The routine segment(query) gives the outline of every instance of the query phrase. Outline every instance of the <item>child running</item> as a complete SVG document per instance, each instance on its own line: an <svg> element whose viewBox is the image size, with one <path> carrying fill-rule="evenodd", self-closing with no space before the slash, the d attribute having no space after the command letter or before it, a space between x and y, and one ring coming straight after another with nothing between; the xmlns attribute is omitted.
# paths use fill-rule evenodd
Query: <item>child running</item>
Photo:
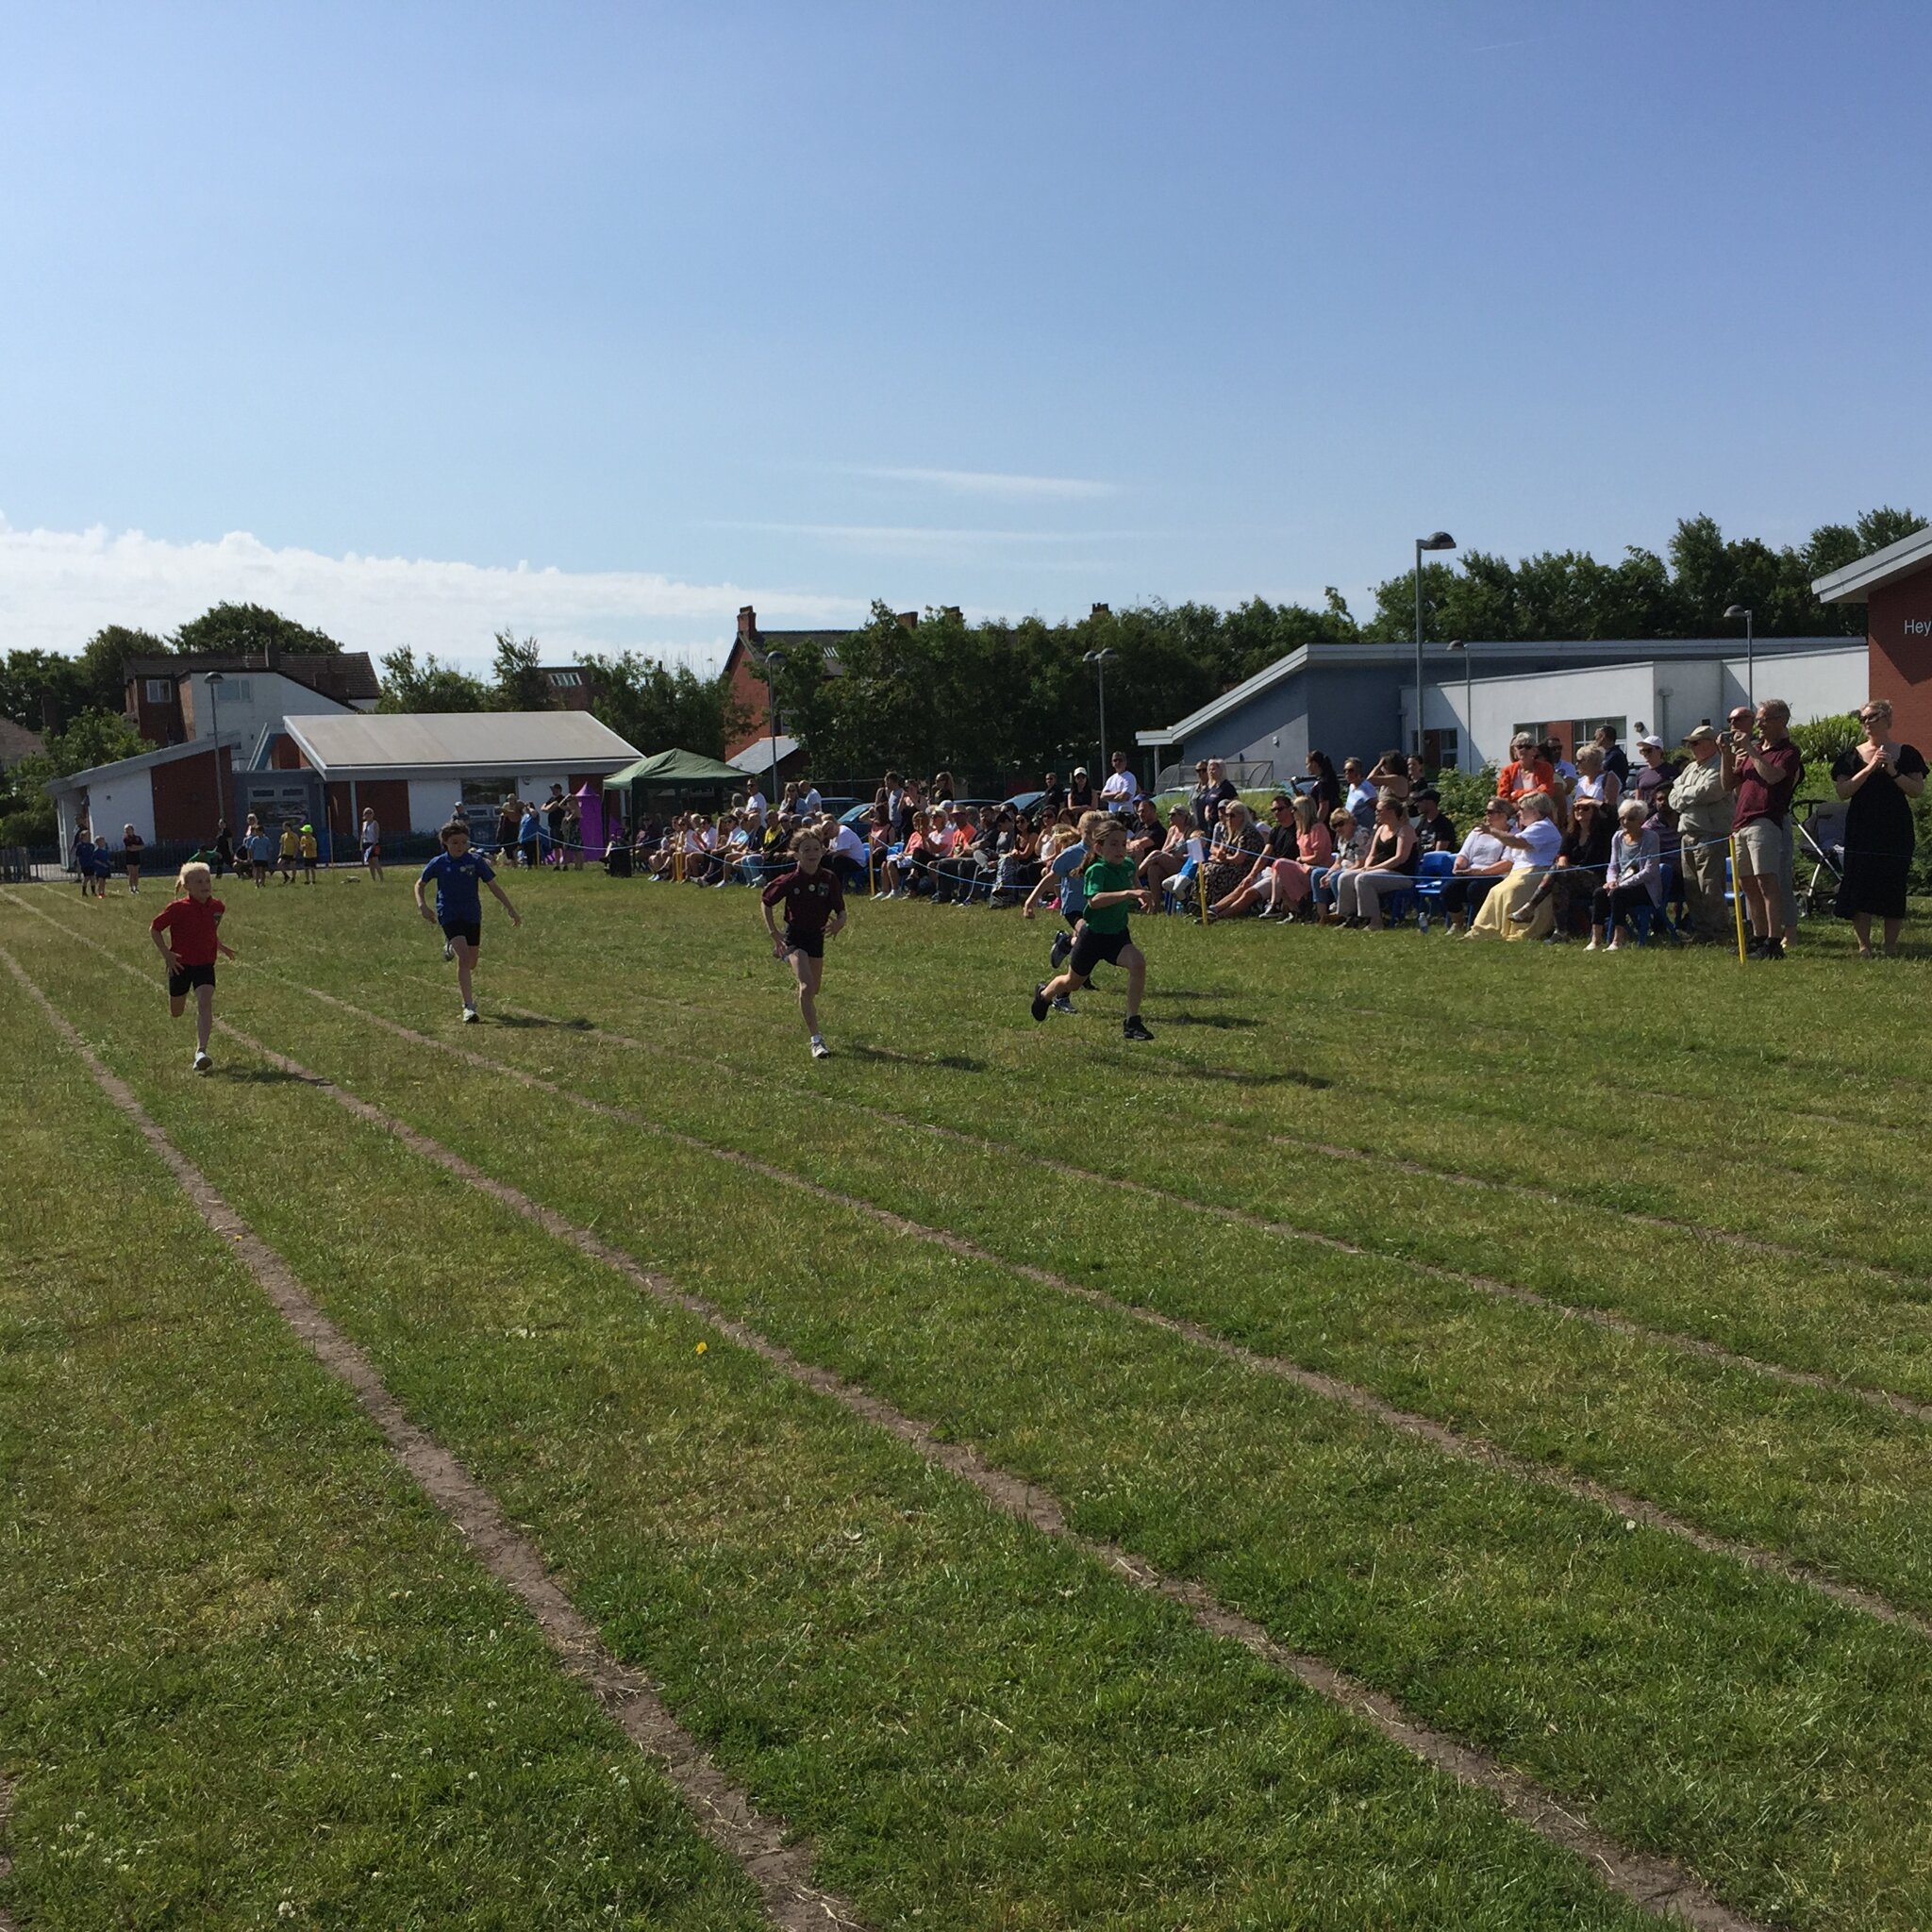
<svg viewBox="0 0 1932 1932"><path fill-rule="evenodd" d="M521 925L521 917L496 881L494 870L481 854L471 852L468 825L453 820L442 826L439 835L443 850L425 866L414 887L415 903L424 919L441 926L445 940L445 957L456 960L465 1024L480 1021L474 998L473 971L480 945L481 908L480 887L487 884L516 927ZM434 913L425 902L425 889L433 879L438 890Z"/></svg>
<svg viewBox="0 0 1932 1932"><path fill-rule="evenodd" d="M791 848L797 864L766 886L761 894L761 911L777 960L791 962L796 981L800 1008L813 1058L825 1058L829 1051L820 1032L815 1001L822 981L824 940L841 930L846 919L842 884L832 868L824 863L826 847L817 831L806 829L795 835ZM781 936L774 916L774 908L783 903L787 924Z"/></svg>
<svg viewBox="0 0 1932 1932"><path fill-rule="evenodd" d="M1050 983L1036 986L1030 1007L1034 1021L1044 1022L1055 1002L1086 986L1095 966L1104 961L1123 965L1127 973L1126 1013L1122 1033L1127 1041L1146 1041L1153 1038L1139 1015L1145 981L1145 958L1129 935L1129 913L1136 905L1152 910L1153 893L1136 884L1135 865L1128 856L1126 829L1116 821L1108 820L1098 838L1098 855L1085 872L1085 909L1066 970Z"/></svg>
<svg viewBox="0 0 1932 1932"><path fill-rule="evenodd" d="M1023 907L1023 917L1031 920L1040 902L1057 889L1063 927L1055 934L1050 950L1050 971L1057 974L1064 965L1077 939L1086 897L1085 874L1096 858L1099 839L1110 821L1106 813L1092 809L1080 816L1076 834L1067 838L1048 864ZM1052 1009L1069 1015L1074 1011L1069 997L1062 991L1052 999Z"/></svg>
<svg viewBox="0 0 1932 1932"><path fill-rule="evenodd" d="M176 880L178 896L168 903L151 923L150 934L167 967L171 1018L181 1018L191 988L195 992L197 1045L192 1071L206 1074L212 1067L208 1051L210 1036L217 955L236 958L235 951L220 939L218 928L225 908L222 901L212 896L212 876L208 863L191 862L183 866Z"/></svg>

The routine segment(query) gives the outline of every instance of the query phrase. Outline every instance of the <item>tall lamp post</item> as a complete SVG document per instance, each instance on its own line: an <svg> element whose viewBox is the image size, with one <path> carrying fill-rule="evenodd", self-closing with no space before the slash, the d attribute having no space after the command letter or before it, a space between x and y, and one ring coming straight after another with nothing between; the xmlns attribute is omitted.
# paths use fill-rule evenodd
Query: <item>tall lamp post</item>
<svg viewBox="0 0 1932 1932"><path fill-rule="evenodd" d="M775 812L778 794L778 756L776 748L775 682L787 660L783 652L772 651L765 656L765 670L768 691L768 722L770 758L770 790L767 799L767 814Z"/></svg>
<svg viewBox="0 0 1932 1932"><path fill-rule="evenodd" d="M1755 711L1755 658L1754 614L1751 608L1735 604L1725 609L1724 616L1728 621L1741 617L1745 621L1747 659L1747 702Z"/></svg>
<svg viewBox="0 0 1932 1932"><path fill-rule="evenodd" d="M1112 647L1102 647L1084 654L1084 661L1094 666L1097 673L1100 741L1099 767L1104 784L1108 769L1108 749L1105 704L1105 663L1118 655Z"/></svg>
<svg viewBox="0 0 1932 1932"><path fill-rule="evenodd" d="M220 756L218 715L218 689L225 680L219 671L205 673L204 681L208 692L210 708L210 734L214 765L214 777L218 824L225 819L225 809L224 802Z"/></svg>
<svg viewBox="0 0 1932 1932"><path fill-rule="evenodd" d="M1427 551L1447 551L1456 548L1454 538L1447 531L1438 530L1430 535L1415 539L1414 578L1415 591L1415 716L1413 751L1420 757L1423 751L1424 708L1424 632L1423 552Z"/></svg>

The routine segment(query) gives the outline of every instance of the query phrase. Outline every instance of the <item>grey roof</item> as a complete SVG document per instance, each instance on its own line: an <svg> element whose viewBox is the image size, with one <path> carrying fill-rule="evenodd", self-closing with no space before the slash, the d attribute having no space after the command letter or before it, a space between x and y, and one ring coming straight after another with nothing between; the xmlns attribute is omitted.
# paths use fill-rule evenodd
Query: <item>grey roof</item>
<svg viewBox="0 0 1932 1932"><path fill-rule="evenodd" d="M368 652L343 652L339 654L286 653L273 649L256 653L195 653L132 656L123 660L123 675L128 678L151 676L200 676L212 670L227 675L278 674L333 701L346 705L377 699L380 686Z"/></svg>
<svg viewBox="0 0 1932 1932"><path fill-rule="evenodd" d="M116 777L223 747L229 749L231 769L245 740L240 732L224 732L219 735L193 739L52 779L42 789L51 796L86 788L111 775Z"/></svg>
<svg viewBox="0 0 1932 1932"><path fill-rule="evenodd" d="M329 775L378 775L405 773L512 773L555 766L591 775L618 769L638 759L640 752L587 711L546 711L387 714L351 713L286 716L283 725L312 766Z"/></svg>
<svg viewBox="0 0 1932 1932"><path fill-rule="evenodd" d="M1822 603L1854 603L1866 601L1870 591L1900 577L1932 568L1932 526L1928 526L1813 581L1810 589Z"/></svg>
<svg viewBox="0 0 1932 1932"><path fill-rule="evenodd" d="M1742 637L1699 639L1526 641L1469 641L1453 652L1447 643L1429 641L1424 647L1424 675L1431 664L1456 667L1452 681L1462 682L1462 670L1472 658L1563 658L1560 669L1577 671L1654 659L1681 659L1741 652ZM1135 733L1139 743L1160 748L1191 737L1290 676L1313 665L1374 666L1413 674L1415 647L1412 641L1304 644L1165 729ZM1846 646L1855 641L1839 636L1756 639L1758 658Z"/></svg>
<svg viewBox="0 0 1932 1932"><path fill-rule="evenodd" d="M781 733L774 741L769 737L758 739L736 754L727 758L724 762L743 772L753 774L768 773L774 762L783 763L800 748L800 741Z"/></svg>

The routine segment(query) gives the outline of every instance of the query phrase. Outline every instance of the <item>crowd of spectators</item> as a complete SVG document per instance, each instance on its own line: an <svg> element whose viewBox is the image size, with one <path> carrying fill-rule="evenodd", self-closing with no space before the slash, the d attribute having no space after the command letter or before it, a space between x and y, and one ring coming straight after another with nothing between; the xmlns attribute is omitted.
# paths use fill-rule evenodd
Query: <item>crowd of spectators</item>
<svg viewBox="0 0 1932 1932"><path fill-rule="evenodd" d="M1083 767L1064 785L1051 773L1038 796L1001 803L961 801L947 772L926 783L889 771L868 810L834 817L809 783L790 784L774 806L755 783L719 814L693 811L613 830L608 860L654 877L715 888L759 883L783 867L792 839L810 827L847 886L886 901L924 898L941 905L1033 905L1055 885L1054 861L1091 837L1097 813L1123 824L1139 883L1215 923L1241 917L1382 929L1421 897L1441 930L1619 950L1634 926L1674 944L1735 944L1725 864L1733 848L1753 957L1777 959L1797 930L1791 800L1804 768L1780 699L1687 733L1676 755L1647 734L1627 753L1607 726L1570 758L1560 741L1520 732L1474 824L1460 827L1444 812L1441 790L1420 758L1391 750L1372 762L1311 752L1300 782L1277 791L1258 812L1241 798L1220 759L1200 760L1189 797L1163 809L1142 791L1122 752L1098 788ZM1927 766L1915 749L1890 740L1890 708L1876 700L1861 713L1867 739L1834 766L1834 785L1853 814L1839 908L1870 953L1872 920L1881 920L1887 951L1896 950L1913 835L1909 802L1924 789Z"/></svg>

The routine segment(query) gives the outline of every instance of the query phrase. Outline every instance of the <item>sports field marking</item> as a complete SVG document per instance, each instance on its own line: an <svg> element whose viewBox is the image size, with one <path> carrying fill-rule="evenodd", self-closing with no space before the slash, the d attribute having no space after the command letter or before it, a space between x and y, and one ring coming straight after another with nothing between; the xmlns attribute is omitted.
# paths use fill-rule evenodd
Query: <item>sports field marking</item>
<svg viewBox="0 0 1932 1932"><path fill-rule="evenodd" d="M969 1483L999 1510L1083 1552L1126 1582L1176 1603L1209 1635L1234 1642L1359 1719L1424 1762L1492 1797L1506 1813L1557 1847L1584 1858L1612 1890L1647 1913L1678 1921L1705 1932L1769 1932L1769 1928L1724 1905L1691 1872L1671 1860L1626 1847L1594 1828L1537 1784L1464 1741L1410 1718L1394 1701L1319 1657L1289 1650L1254 1621L1228 1608L1201 1585L1169 1575L1123 1547L1080 1534L1070 1526L1057 1499L1043 1489L995 1466L967 1445L937 1440L929 1426L830 1371L815 1366L547 1207L485 1173L416 1128L226 1022L220 1023L223 1034L535 1224L622 1275L654 1298L702 1320L797 1384L836 1401L847 1411L903 1441L936 1466ZM130 962L114 958L124 971L146 979ZM56 1014L57 1023L80 1044L78 1036Z"/></svg>
<svg viewBox="0 0 1932 1932"><path fill-rule="evenodd" d="M361 1348L343 1335L308 1296L293 1274L175 1145L8 950L0 946L0 958L88 1069L99 1089L138 1128L211 1232L231 1246L290 1327L321 1364L344 1384L381 1431L397 1463L459 1529L478 1561L523 1603L565 1669L585 1683L627 1737L673 1782L707 1837L742 1867L761 1895L769 1920L783 1932L815 1932L828 1924L861 1927L850 1905L811 1882L809 1853L758 1809L665 1707L646 1674L619 1660L548 1573L537 1549L512 1526L493 1495L433 1438L409 1421Z"/></svg>
<svg viewBox="0 0 1932 1932"><path fill-rule="evenodd" d="M855 1101L791 1078L739 1069L728 1060L659 1042L646 1042L598 1024L594 1035L630 1051L659 1055L769 1091L773 1088L895 1126L909 1128L978 1150L1017 1157L1065 1177L1174 1205L1276 1238L1355 1258L1394 1260L1420 1275L1454 1283L1497 1298L1585 1323L1630 1340L1668 1347L1726 1368L1802 1388L1842 1396L1924 1423L1932 1423L1932 1405L1887 1389L1765 1360L1676 1330L1655 1327L1612 1311L1567 1302L1507 1281L1361 1245L1333 1235L1126 1178L1079 1167L1039 1150ZM129 974L149 977L109 947L32 906L36 915L67 936L98 951ZM497 1010L554 1025L558 1016L498 1000ZM442 990L444 982L399 972L394 976ZM655 995L644 996L681 1012L690 1011L681 1003ZM16 904L25 904L8 891L3 895ZM317 991L295 980L305 993Z"/></svg>
<svg viewBox="0 0 1932 1932"><path fill-rule="evenodd" d="M442 1041L318 989L301 985L300 991L406 1041L604 1117L641 1128L663 1140L869 1218L899 1233L935 1244L958 1257L1000 1268L1049 1289L1185 1340L1252 1371L1274 1376L1460 1459L1565 1493L1609 1512L1680 1538L1707 1554L1725 1557L1818 1591L1846 1607L1932 1639L1932 1620L1895 1605L1876 1592L1838 1582L1807 1565L1759 1546L1716 1536L1642 1498L1524 1458L1390 1403L1371 1391L1280 1357L1250 1349L1200 1324L1133 1304L1035 1264L1014 1260L954 1232L940 1229L750 1155L661 1123L634 1108L596 1099L488 1055Z"/></svg>

